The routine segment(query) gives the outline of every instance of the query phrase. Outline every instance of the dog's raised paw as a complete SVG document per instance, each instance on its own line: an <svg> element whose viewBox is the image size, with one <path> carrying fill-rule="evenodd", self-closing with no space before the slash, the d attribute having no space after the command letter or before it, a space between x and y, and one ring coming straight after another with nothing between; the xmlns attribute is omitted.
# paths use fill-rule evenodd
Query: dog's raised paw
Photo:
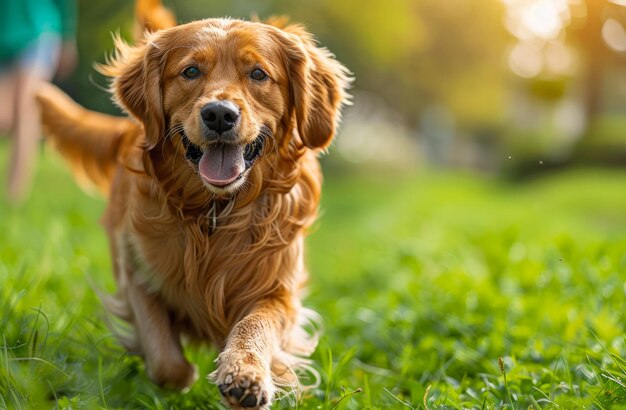
<svg viewBox="0 0 626 410"><path fill-rule="evenodd" d="M261 366L243 361L230 362L223 357L220 357L218 368L214 376L217 386L225 401L232 409L259 410L268 408L274 393L274 387L269 374L269 370L264 370Z"/></svg>
<svg viewBox="0 0 626 410"><path fill-rule="evenodd" d="M256 381L252 381L246 377L240 378L233 375L230 375L226 378L234 381L229 384L225 383L218 385L220 392L227 402L232 405L248 409L260 409L267 405L269 400L267 391L263 388L263 384Z"/></svg>

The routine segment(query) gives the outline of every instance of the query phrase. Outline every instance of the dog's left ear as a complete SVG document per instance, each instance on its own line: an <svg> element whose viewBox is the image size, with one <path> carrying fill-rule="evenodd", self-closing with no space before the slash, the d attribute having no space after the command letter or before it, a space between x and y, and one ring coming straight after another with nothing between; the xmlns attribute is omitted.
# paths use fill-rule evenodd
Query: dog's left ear
<svg viewBox="0 0 626 410"><path fill-rule="evenodd" d="M299 25L290 25L281 30L281 39L284 46L285 57L290 85L290 96L295 112L299 136L307 147L315 149L328 147L334 136L340 120L342 106L348 102L347 89L351 82L348 71L327 49L317 47L310 34Z"/></svg>

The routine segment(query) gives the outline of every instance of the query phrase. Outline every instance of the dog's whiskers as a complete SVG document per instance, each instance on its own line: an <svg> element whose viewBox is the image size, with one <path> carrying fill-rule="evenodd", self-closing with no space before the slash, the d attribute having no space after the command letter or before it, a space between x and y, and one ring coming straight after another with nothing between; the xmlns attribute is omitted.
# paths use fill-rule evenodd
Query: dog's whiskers
<svg viewBox="0 0 626 410"><path fill-rule="evenodd" d="M182 125L178 124L176 124L168 129L165 133L163 138L162 139L161 144L161 148L162 156L165 161L165 157L166 151L164 148L166 141L172 139L172 138L175 134L180 133L183 129Z"/></svg>

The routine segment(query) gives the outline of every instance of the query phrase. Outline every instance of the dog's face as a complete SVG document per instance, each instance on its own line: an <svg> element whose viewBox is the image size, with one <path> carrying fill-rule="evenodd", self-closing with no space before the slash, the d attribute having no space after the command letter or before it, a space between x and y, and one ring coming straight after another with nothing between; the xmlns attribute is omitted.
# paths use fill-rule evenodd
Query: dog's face
<svg viewBox="0 0 626 410"><path fill-rule="evenodd" d="M221 195L231 194L243 186L252 168L263 160L271 161L272 153L296 132L302 144L310 149L324 148L330 143L335 131L347 84L345 69L323 50L316 48L308 35L298 26L284 30L265 24L234 20L210 19L179 26L153 34L143 47L120 49L120 57L111 65L116 99L126 110L143 122L146 132L147 149L155 149L164 138L179 138L183 148L171 155L184 155L189 166L195 169L199 178L209 190Z"/></svg>

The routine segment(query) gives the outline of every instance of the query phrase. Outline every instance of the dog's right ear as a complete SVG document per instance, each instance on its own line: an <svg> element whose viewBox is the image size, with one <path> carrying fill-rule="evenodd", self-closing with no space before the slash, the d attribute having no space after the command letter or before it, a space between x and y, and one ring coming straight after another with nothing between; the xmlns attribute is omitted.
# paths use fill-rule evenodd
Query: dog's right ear
<svg viewBox="0 0 626 410"><path fill-rule="evenodd" d="M112 59L105 65L97 65L96 69L103 74L112 78L111 92L115 103L144 125L147 150L156 146L165 128L165 123L162 104L161 80L161 61L162 57L156 41L157 34L151 34L144 43L134 47L130 46L118 37L115 38L116 51Z"/></svg>

